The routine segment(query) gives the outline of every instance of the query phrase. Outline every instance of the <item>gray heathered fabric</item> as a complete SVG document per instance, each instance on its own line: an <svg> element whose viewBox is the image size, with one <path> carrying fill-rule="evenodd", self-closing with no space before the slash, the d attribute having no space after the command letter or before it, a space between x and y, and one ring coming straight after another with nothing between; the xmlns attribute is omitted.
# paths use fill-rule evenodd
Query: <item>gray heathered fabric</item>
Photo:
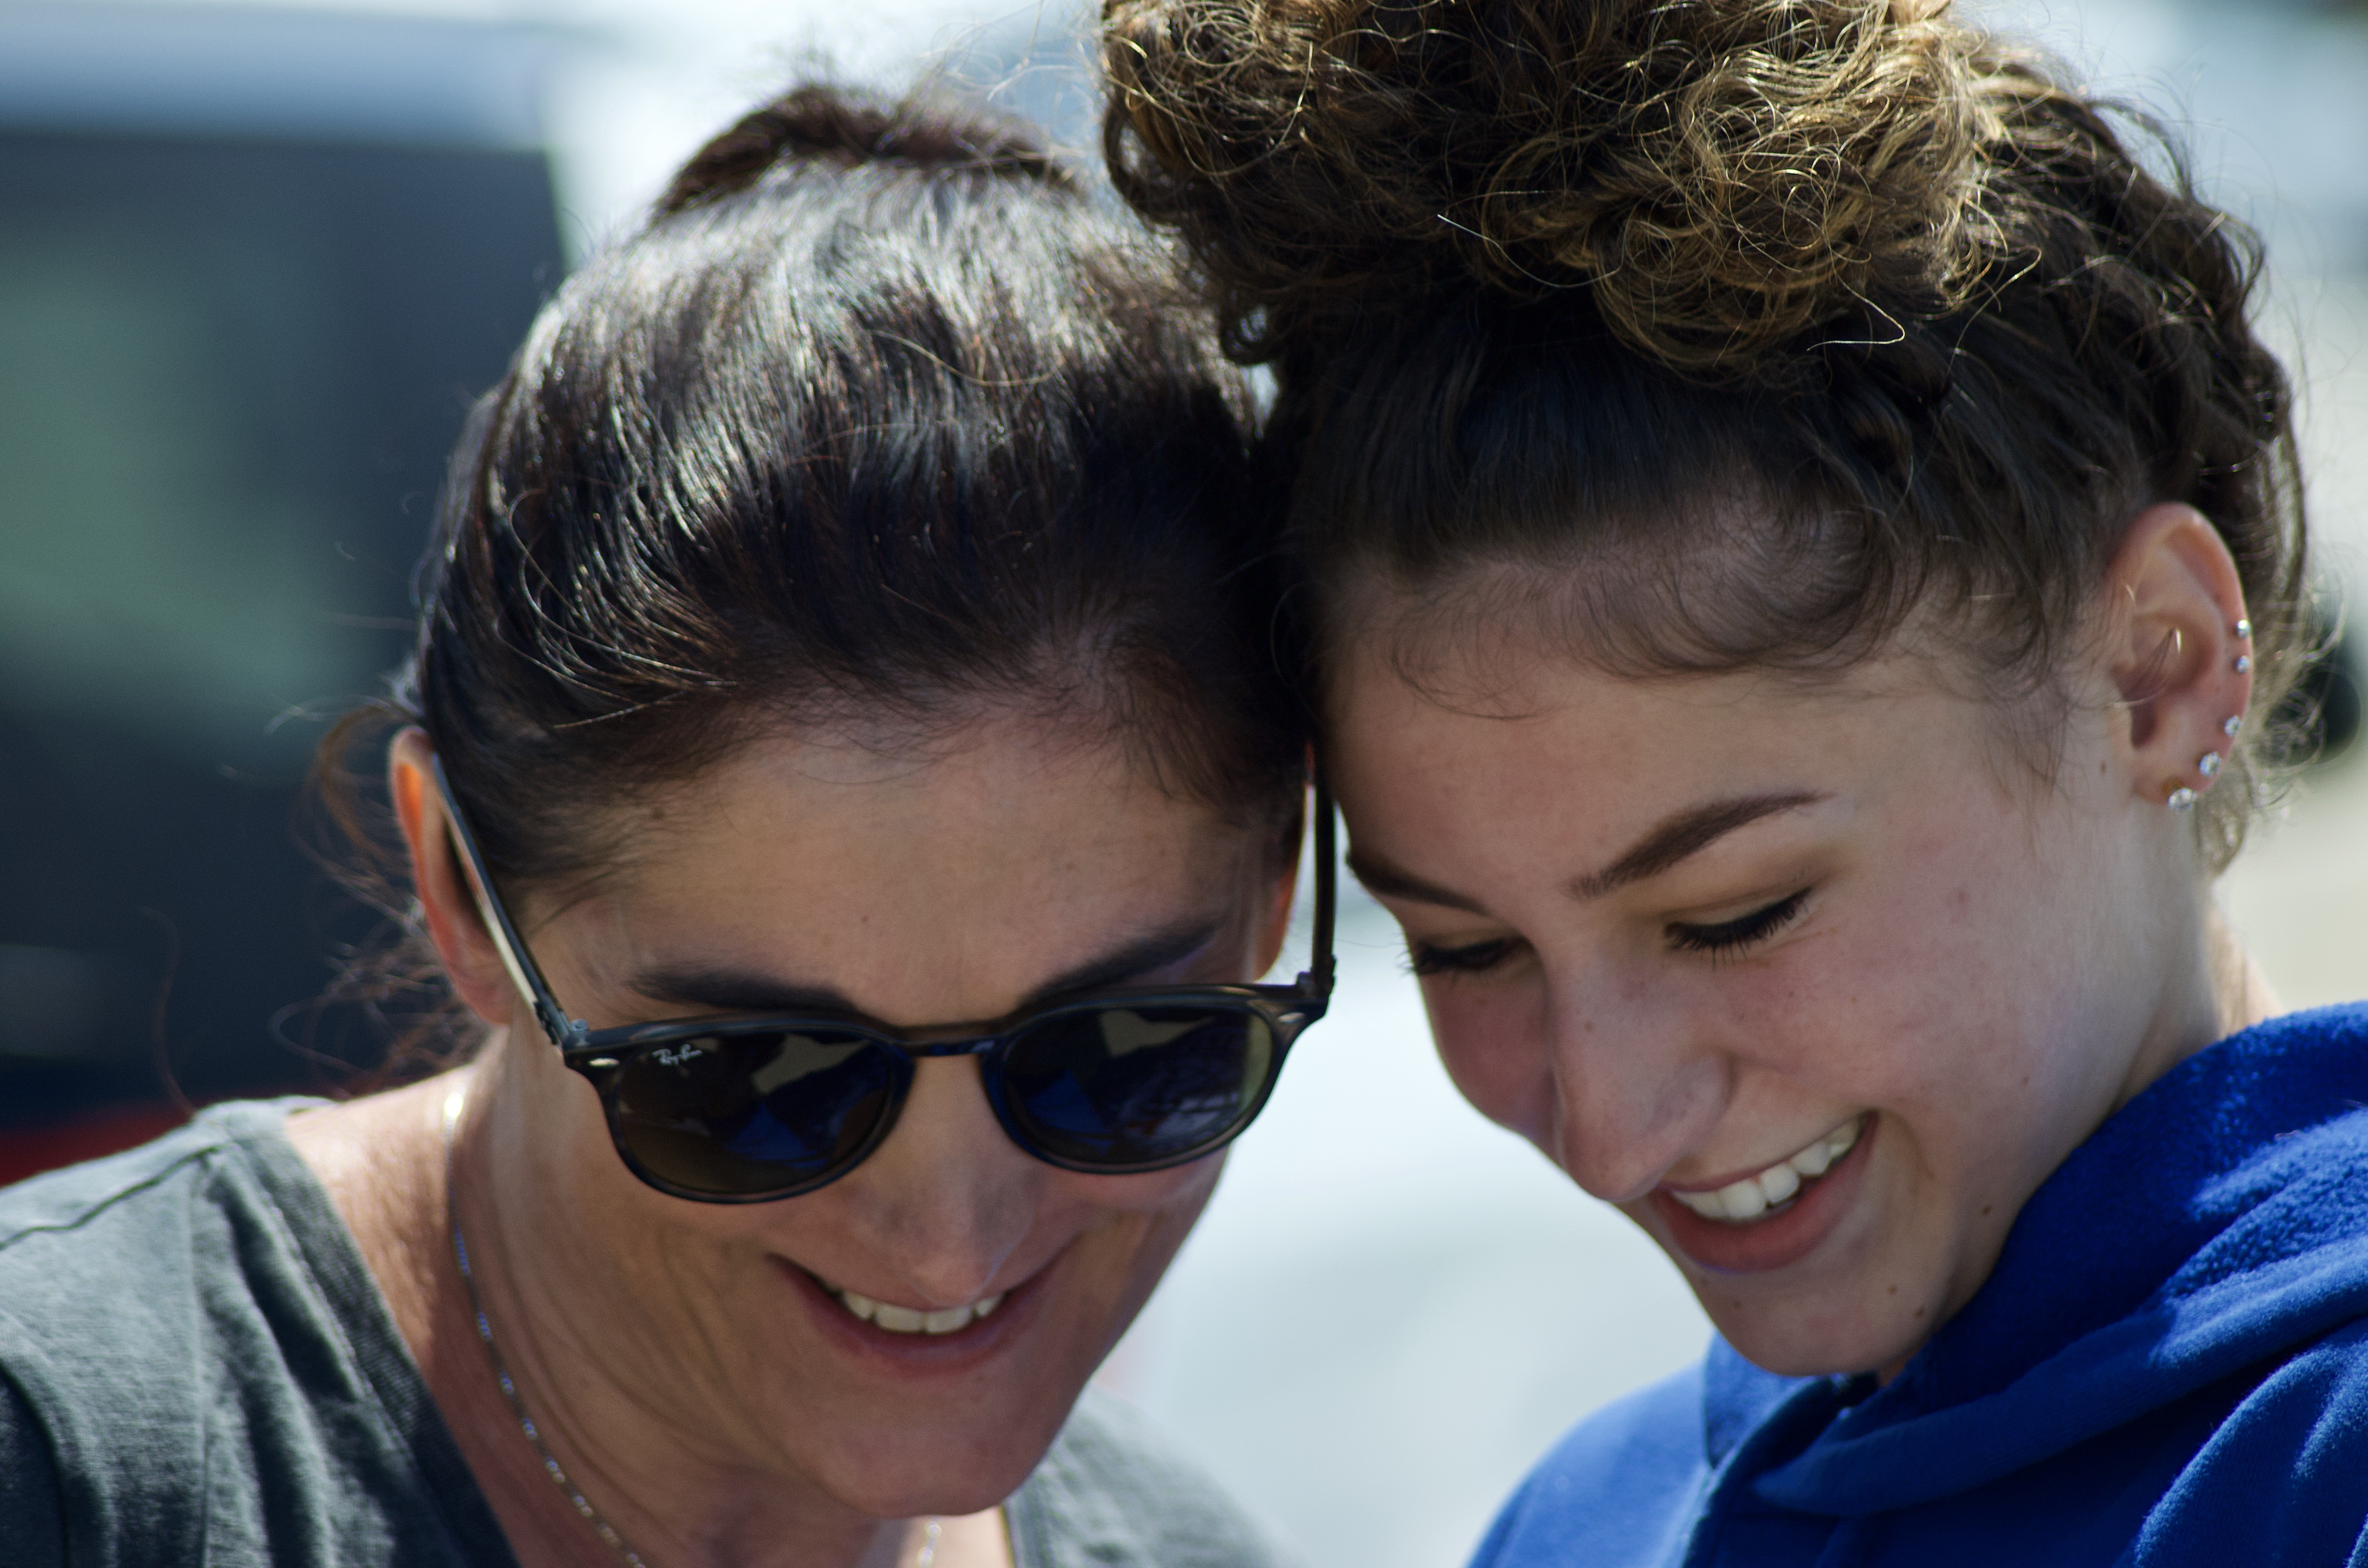
<svg viewBox="0 0 2368 1568"><path fill-rule="evenodd" d="M121 1156L0 1189L0 1561L22 1568L514 1568L515 1560L332 1204L280 1131L290 1101L217 1107L187 1129ZM1123 1407L1090 1395L1007 1511L1018 1568L1281 1568L1290 1561L1206 1478L1163 1449Z"/></svg>

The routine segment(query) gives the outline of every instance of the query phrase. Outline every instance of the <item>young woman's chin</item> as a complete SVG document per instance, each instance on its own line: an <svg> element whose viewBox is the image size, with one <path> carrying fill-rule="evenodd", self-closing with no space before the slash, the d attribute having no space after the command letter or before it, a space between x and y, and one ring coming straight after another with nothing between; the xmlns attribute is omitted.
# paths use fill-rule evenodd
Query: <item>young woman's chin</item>
<svg viewBox="0 0 2368 1568"><path fill-rule="evenodd" d="M1748 1221L1705 1218L1664 1189L1625 1208L1679 1267L1721 1336L1741 1355L1768 1370L1791 1377L1843 1374L1896 1368L1939 1326L1941 1287L1925 1282L1932 1271L1912 1223L1886 1179L1885 1119L1870 1114L1853 1148L1790 1200Z"/></svg>

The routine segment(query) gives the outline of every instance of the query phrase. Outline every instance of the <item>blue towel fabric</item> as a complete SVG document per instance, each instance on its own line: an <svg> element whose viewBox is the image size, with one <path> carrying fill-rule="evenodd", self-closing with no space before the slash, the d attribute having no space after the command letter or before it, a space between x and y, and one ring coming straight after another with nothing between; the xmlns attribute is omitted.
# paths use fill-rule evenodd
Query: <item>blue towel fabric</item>
<svg viewBox="0 0 2368 1568"><path fill-rule="evenodd" d="M1834 1568L2017 1564L2368 1565L2368 1003L2286 1016L2229 1038L2181 1063L2110 1119L2038 1189L2017 1220L1990 1280L1887 1387L1865 1376L1789 1380L1759 1370L1715 1339L1702 1364L1596 1414L1564 1438L1508 1504L1477 1552L1475 1568L1548 1563L1602 1568Z"/></svg>

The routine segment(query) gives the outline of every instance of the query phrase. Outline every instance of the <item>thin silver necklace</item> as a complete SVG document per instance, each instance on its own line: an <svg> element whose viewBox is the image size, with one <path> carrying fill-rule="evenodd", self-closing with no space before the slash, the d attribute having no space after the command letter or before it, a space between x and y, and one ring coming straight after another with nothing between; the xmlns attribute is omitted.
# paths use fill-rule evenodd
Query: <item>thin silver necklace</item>
<svg viewBox="0 0 2368 1568"><path fill-rule="evenodd" d="M532 1419L499 1351L472 1273L460 1221L453 1180L454 1130L466 1095L463 1089L447 1098L443 1119L448 1210L455 1256L465 1287L474 1322L495 1378L525 1436L539 1454L545 1471L584 1520L622 1561L635 1568L649 1567L568 1477ZM928 1568L933 1551L925 1559L920 1568Z"/></svg>
<svg viewBox="0 0 2368 1568"><path fill-rule="evenodd" d="M453 1176L455 1129L466 1097L464 1088L449 1096L443 1109L443 1131L448 1211L456 1261L467 1292L472 1314L493 1371L524 1434L538 1453L547 1474L567 1497L578 1514L621 1560L636 1568L650 1567L571 1481L539 1432L500 1354L472 1270L460 1220ZM925 1520L922 1543L915 1558L914 1568L933 1568L942 1524L938 1517Z"/></svg>

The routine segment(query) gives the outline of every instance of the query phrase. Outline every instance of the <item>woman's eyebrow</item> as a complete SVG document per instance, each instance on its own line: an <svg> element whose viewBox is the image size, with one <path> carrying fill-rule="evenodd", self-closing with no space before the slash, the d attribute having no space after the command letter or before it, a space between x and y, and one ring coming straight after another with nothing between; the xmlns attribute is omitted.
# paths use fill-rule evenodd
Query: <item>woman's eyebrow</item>
<svg viewBox="0 0 2368 1568"><path fill-rule="evenodd" d="M630 978L629 988L655 1002L717 1013L849 1015L858 1011L844 995L831 987L796 984L751 971L695 963L661 965Z"/></svg>
<svg viewBox="0 0 2368 1568"><path fill-rule="evenodd" d="M1349 869L1362 888L1378 897L1392 897L1417 902L1486 916L1489 913L1475 900L1423 880L1369 851L1352 846L1345 857Z"/></svg>
<svg viewBox="0 0 2368 1568"><path fill-rule="evenodd" d="M1119 985L1144 974L1183 961L1207 948L1216 937L1223 923L1215 918L1189 920L1144 935L1060 974L1030 993L1021 1006L1028 1006L1067 994Z"/></svg>
<svg viewBox="0 0 2368 1568"><path fill-rule="evenodd" d="M715 1013L861 1017L864 1013L836 988L795 983L757 972L708 964L663 964L632 977L630 988L655 1002ZM1214 941L1222 922L1197 918L1144 935L1075 966L1031 991L1021 1004L1023 1009L1065 994L1113 986L1192 957Z"/></svg>
<svg viewBox="0 0 2368 1568"><path fill-rule="evenodd" d="M1827 796L1808 791L1790 791L1728 799L1682 810L1665 818L1634 846L1604 869L1573 878L1567 889L1575 898L1591 899L1663 872L1727 835L1768 816L1822 801Z"/></svg>

